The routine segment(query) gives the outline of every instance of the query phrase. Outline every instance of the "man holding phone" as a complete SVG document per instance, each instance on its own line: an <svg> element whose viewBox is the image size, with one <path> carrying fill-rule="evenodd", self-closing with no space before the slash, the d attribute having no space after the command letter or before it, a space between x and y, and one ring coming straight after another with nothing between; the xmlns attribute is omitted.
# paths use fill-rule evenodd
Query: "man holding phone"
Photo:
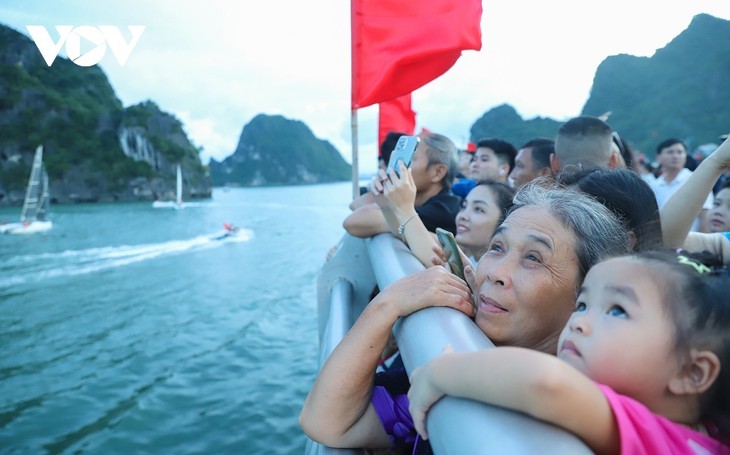
<svg viewBox="0 0 730 455"><path fill-rule="evenodd" d="M429 132L423 132L418 136L420 140L412 157L409 168L416 188L415 203L415 211L428 230L433 233L438 226L455 233L455 217L461 202L459 198L451 194L451 186L457 171L456 148L452 141L442 135ZM345 220L343 224L348 233L356 237L367 238L381 233L392 232L396 234L400 224L394 218L392 213L385 214L375 202L355 209Z"/></svg>

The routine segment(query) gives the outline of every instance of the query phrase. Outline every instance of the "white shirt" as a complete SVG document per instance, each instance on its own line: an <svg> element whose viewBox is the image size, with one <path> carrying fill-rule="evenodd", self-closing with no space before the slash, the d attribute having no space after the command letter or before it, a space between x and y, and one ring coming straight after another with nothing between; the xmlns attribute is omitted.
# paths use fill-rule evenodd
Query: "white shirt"
<svg viewBox="0 0 730 455"><path fill-rule="evenodd" d="M683 168L672 182L668 182L665 180L665 176L662 175L652 180L644 178L650 185L655 195L660 211L669 199L679 187L683 185L688 179L692 175L692 171L686 168ZM708 194L708 197L703 205L703 209L711 209L713 206L713 198L712 194ZM700 221L699 216L693 224L691 230L695 232L699 230Z"/></svg>

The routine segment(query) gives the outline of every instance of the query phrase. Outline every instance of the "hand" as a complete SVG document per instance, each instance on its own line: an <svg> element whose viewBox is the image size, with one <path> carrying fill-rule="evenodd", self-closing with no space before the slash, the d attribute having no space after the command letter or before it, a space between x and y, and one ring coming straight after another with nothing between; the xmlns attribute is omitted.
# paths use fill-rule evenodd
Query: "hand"
<svg viewBox="0 0 730 455"><path fill-rule="evenodd" d="M434 245L432 249L435 255L431 259L431 264L438 266L446 266L448 258L445 253L443 249L440 245Z"/></svg>
<svg viewBox="0 0 730 455"><path fill-rule="evenodd" d="M384 195L392 207L394 212L403 214L406 213L412 213L414 208L417 189L409 168L404 165L402 161L398 161L398 173L393 169L388 169L387 175L388 179L384 182Z"/></svg>
<svg viewBox="0 0 730 455"><path fill-rule="evenodd" d="M475 313L472 301L472 296L465 282L449 272L444 267L436 266L406 276L392 283L380 292L373 301L385 301L390 308L391 304L397 316L404 317L424 308L431 307L450 307L463 312L472 318Z"/></svg>
<svg viewBox="0 0 730 455"><path fill-rule="evenodd" d="M470 261L466 261L464 268L464 277L467 282L470 289L474 290L472 297L472 302L476 309L476 303L478 300L477 296L478 292L476 277L476 272Z"/></svg>
<svg viewBox="0 0 730 455"><path fill-rule="evenodd" d="M385 189L384 182L388 180L387 174L383 170L379 170L375 177L372 180L369 189L371 195L373 199L381 209L388 206L388 202L384 195L384 191Z"/></svg>
<svg viewBox="0 0 730 455"><path fill-rule="evenodd" d="M338 243L330 248L327 253L326 256L325 262L329 261L335 255L339 248L340 244Z"/></svg>
<svg viewBox="0 0 730 455"><path fill-rule="evenodd" d="M445 395L444 391L438 388L434 382L434 377L435 373L443 362L444 356L454 352L452 346L448 345L444 347L441 357L437 357L420 367L415 369L409 378L411 385L408 393L409 405L409 410L413 419L416 430L423 440L428 440L428 433L425 424L426 415L432 406Z"/></svg>

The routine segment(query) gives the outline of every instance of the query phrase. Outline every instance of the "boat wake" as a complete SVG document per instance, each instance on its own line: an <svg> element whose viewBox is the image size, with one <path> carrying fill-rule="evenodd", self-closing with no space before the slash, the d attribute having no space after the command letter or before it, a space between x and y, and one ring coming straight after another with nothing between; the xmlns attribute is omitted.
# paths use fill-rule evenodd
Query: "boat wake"
<svg viewBox="0 0 730 455"><path fill-rule="evenodd" d="M57 253L47 253L15 256L6 259L0 267L0 289L16 285L41 281L55 277L80 275L123 266L159 257L216 248L229 243L248 242L253 236L253 232L246 229L240 229L233 235L226 235L226 231L205 235L183 240L176 240L152 244L116 246L64 251Z"/></svg>

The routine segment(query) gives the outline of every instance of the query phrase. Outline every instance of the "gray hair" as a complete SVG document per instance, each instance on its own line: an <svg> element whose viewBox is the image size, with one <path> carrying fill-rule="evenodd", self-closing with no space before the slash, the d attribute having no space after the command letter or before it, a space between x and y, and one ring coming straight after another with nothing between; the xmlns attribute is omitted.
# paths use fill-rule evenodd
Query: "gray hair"
<svg viewBox="0 0 730 455"><path fill-rule="evenodd" d="M447 172L442 181L444 188L450 190L457 173L458 168L457 153L457 149L453 142L445 136L427 131L419 136L426 146L426 152L429 162L429 166L433 164L445 164L447 167Z"/></svg>
<svg viewBox="0 0 730 455"><path fill-rule="evenodd" d="M538 178L521 187L514 197L514 205L509 213L526 206L535 206L545 208L559 220L573 234L575 241L575 253L578 260L579 273L578 286L581 285L589 269L604 258L628 253L627 233L620 220L605 206L589 196L574 189L559 186L546 178Z"/></svg>

